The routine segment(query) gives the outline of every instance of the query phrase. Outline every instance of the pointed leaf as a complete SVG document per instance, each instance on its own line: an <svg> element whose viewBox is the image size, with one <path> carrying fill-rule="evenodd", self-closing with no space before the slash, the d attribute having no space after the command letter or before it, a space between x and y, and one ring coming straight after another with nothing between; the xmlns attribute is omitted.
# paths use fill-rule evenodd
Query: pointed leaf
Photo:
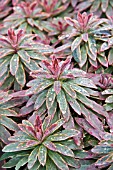
<svg viewBox="0 0 113 170"><path fill-rule="evenodd" d="M20 160L22 158L16 157L15 157L11 159L10 160L2 166L5 168L11 168L15 166L16 166L16 165Z"/></svg>
<svg viewBox="0 0 113 170"><path fill-rule="evenodd" d="M88 78L79 77L75 79L74 78L73 82L79 85L91 88L93 88L97 89L97 88L92 80Z"/></svg>
<svg viewBox="0 0 113 170"><path fill-rule="evenodd" d="M79 169L80 168L80 164L78 160L71 157L72 158L65 156L63 156L63 159L67 162L69 166L76 168L74 169Z"/></svg>
<svg viewBox="0 0 113 170"><path fill-rule="evenodd" d="M4 125L4 126L13 131L18 131L19 129L17 123L16 125L16 121L15 123L12 119L5 116L1 116L0 119L0 124Z"/></svg>
<svg viewBox="0 0 113 170"><path fill-rule="evenodd" d="M67 113L67 107L68 107L65 94L63 90L61 90L57 96L57 101L59 105L59 106L64 118L67 120L69 119L69 116L65 113Z"/></svg>
<svg viewBox="0 0 113 170"><path fill-rule="evenodd" d="M48 109L50 109L52 106L55 100L56 95L53 87L51 87L48 91L47 95L46 96L46 104Z"/></svg>
<svg viewBox="0 0 113 170"><path fill-rule="evenodd" d="M9 138L11 134L10 134L6 128L2 125L0 123L0 139L3 143L8 144L9 142L8 138Z"/></svg>
<svg viewBox="0 0 113 170"><path fill-rule="evenodd" d="M113 49L110 49L108 56L108 61L109 65L112 65L113 63Z"/></svg>
<svg viewBox="0 0 113 170"><path fill-rule="evenodd" d="M97 52L96 43L95 38L94 40L91 36L90 38L89 36L88 41L89 48L92 54L96 57L97 56Z"/></svg>
<svg viewBox="0 0 113 170"><path fill-rule="evenodd" d="M25 77L25 73L22 63L20 63L17 71L15 77L18 83L23 87L25 85L26 81Z"/></svg>
<svg viewBox="0 0 113 170"><path fill-rule="evenodd" d="M69 95L66 95L67 100L70 105L73 109L78 115L81 115L81 108L79 104L76 99L71 98Z"/></svg>
<svg viewBox="0 0 113 170"><path fill-rule="evenodd" d="M48 90L43 90L43 92L42 92L38 95L36 100L34 104L34 109L37 110L42 106L46 99L47 91Z"/></svg>
<svg viewBox="0 0 113 170"><path fill-rule="evenodd" d="M67 139L71 138L79 134L79 131L78 131L74 129L67 130L69 129L65 130L64 130L58 133L56 133L48 137L47 139L51 141L63 141Z"/></svg>
<svg viewBox="0 0 113 170"><path fill-rule="evenodd" d="M43 145L42 144L39 148L38 155L38 159L40 163L40 164L44 166L46 164L47 154L47 148Z"/></svg>
<svg viewBox="0 0 113 170"><path fill-rule="evenodd" d="M69 96L73 98L76 98L76 92L70 87L68 83L63 83L62 85L63 89L67 92L65 93L68 93Z"/></svg>
<svg viewBox="0 0 113 170"><path fill-rule="evenodd" d="M46 166L46 170L57 170L57 167L56 166L50 158L48 158L47 161Z"/></svg>
<svg viewBox="0 0 113 170"><path fill-rule="evenodd" d="M67 164L59 154L55 152L53 152L49 150L48 152L49 156L60 170L65 170L63 169L68 170L69 170L69 168Z"/></svg>
<svg viewBox="0 0 113 170"><path fill-rule="evenodd" d="M21 166L24 166L28 161L28 157L25 157L21 159L20 160L16 165L15 170L19 170Z"/></svg>
<svg viewBox="0 0 113 170"><path fill-rule="evenodd" d="M21 50L17 52L18 54L22 59L23 60L28 63L30 63L30 57L28 53L26 52L28 51L22 50Z"/></svg>
<svg viewBox="0 0 113 170"><path fill-rule="evenodd" d="M85 47L84 44L81 48L81 60L79 64L80 67L82 68L86 62L87 60L87 52Z"/></svg>
<svg viewBox="0 0 113 170"><path fill-rule="evenodd" d="M13 76L15 75L18 69L19 65L19 56L16 54L14 54L10 61L10 71Z"/></svg>
<svg viewBox="0 0 113 170"><path fill-rule="evenodd" d="M82 37L80 36L81 37L77 37L72 43L71 48L72 52L79 46L82 41Z"/></svg>
<svg viewBox="0 0 113 170"><path fill-rule="evenodd" d="M78 92L84 95L85 96L89 96L89 93L82 87L78 85L76 85L77 83L75 85L73 81L73 85L71 81L70 86L71 88L77 92Z"/></svg>
<svg viewBox="0 0 113 170"><path fill-rule="evenodd" d="M31 169L34 165L36 163L38 154L39 146L37 146L30 154L28 158L28 169Z"/></svg>

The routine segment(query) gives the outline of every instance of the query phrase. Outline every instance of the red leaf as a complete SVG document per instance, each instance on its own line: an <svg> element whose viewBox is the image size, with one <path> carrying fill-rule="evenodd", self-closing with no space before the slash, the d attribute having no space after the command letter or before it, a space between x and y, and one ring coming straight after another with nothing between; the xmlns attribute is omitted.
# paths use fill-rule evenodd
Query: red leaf
<svg viewBox="0 0 113 170"><path fill-rule="evenodd" d="M54 91L56 92L57 96L61 90L61 82L59 81L55 81L54 84Z"/></svg>

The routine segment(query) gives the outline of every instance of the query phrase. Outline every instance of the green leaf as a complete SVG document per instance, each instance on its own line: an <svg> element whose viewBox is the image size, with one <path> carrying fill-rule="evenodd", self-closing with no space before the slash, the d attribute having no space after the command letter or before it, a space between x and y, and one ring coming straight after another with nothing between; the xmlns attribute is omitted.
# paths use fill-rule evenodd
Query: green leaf
<svg viewBox="0 0 113 170"><path fill-rule="evenodd" d="M38 155L38 159L40 163L40 164L44 166L46 164L47 154L47 148L43 145L42 144L39 148Z"/></svg>
<svg viewBox="0 0 113 170"><path fill-rule="evenodd" d="M74 157L74 154L71 149L64 145L58 143L54 143L55 147L56 147L56 151L62 154L70 157Z"/></svg>
<svg viewBox="0 0 113 170"><path fill-rule="evenodd" d="M86 45L86 51L90 61L91 59L93 63L94 62L96 61L96 56L93 54L91 52L89 48L90 47Z"/></svg>
<svg viewBox="0 0 113 170"><path fill-rule="evenodd" d="M108 103L104 105L104 106L106 110L107 111L111 111L113 108L113 103Z"/></svg>
<svg viewBox="0 0 113 170"><path fill-rule="evenodd" d="M35 61L31 59L30 62L30 63L23 62L26 67L31 71L35 71L39 69L38 63Z"/></svg>
<svg viewBox="0 0 113 170"><path fill-rule="evenodd" d="M60 141L61 144L65 145L71 149L74 150L76 150L80 148L80 146L76 145L73 139L70 139L66 140Z"/></svg>
<svg viewBox="0 0 113 170"><path fill-rule="evenodd" d="M30 170L39 170L40 166L41 166L38 160L37 160L34 165Z"/></svg>
<svg viewBox="0 0 113 170"><path fill-rule="evenodd" d="M96 58L97 54L96 42L95 39L93 37L89 37L88 40L88 42L89 48L92 54L93 54Z"/></svg>
<svg viewBox="0 0 113 170"><path fill-rule="evenodd" d="M15 77L18 83L23 87L25 85L26 81L25 77L25 73L22 63L20 63L17 71Z"/></svg>
<svg viewBox="0 0 113 170"><path fill-rule="evenodd" d="M21 166L24 166L28 161L28 157L25 157L21 159L20 160L16 165L15 170L19 170Z"/></svg>
<svg viewBox="0 0 113 170"><path fill-rule="evenodd" d="M31 58L38 60L47 60L47 59L43 54L34 52L32 51L27 51L27 52Z"/></svg>
<svg viewBox="0 0 113 170"><path fill-rule="evenodd" d="M81 37L77 37L72 43L71 48L72 52L79 46L82 41L82 37L80 36Z"/></svg>
<svg viewBox="0 0 113 170"><path fill-rule="evenodd" d="M16 121L15 123L12 119L5 116L2 116L1 114L0 119L0 124L4 125L4 126L13 131L18 131L19 129L17 123L16 125Z"/></svg>
<svg viewBox="0 0 113 170"><path fill-rule="evenodd" d="M70 87L68 83L63 83L62 86L66 92L67 93L69 93L67 94L73 98L76 98L76 92Z"/></svg>
<svg viewBox="0 0 113 170"><path fill-rule="evenodd" d="M13 110L8 109L4 109L0 108L0 115L9 116L17 116L17 112L16 112Z"/></svg>
<svg viewBox="0 0 113 170"><path fill-rule="evenodd" d="M27 148L25 146L27 145L24 143L21 145L20 146L20 142L15 142L17 143L12 143L5 146L2 151L5 152L12 152L24 150Z"/></svg>
<svg viewBox="0 0 113 170"><path fill-rule="evenodd" d="M104 155L106 156L103 156L95 162L95 165L99 167L100 166L105 165L109 165L110 162L108 161L109 157L109 155ZM112 162L112 161L111 160L111 162Z"/></svg>
<svg viewBox="0 0 113 170"><path fill-rule="evenodd" d="M35 148L30 154L28 158L28 169L31 169L35 164L36 163L38 154L39 146Z"/></svg>
<svg viewBox="0 0 113 170"><path fill-rule="evenodd" d="M104 56L98 55L98 60L100 63L101 64L106 67L108 67L108 62L106 56L102 57Z"/></svg>
<svg viewBox="0 0 113 170"><path fill-rule="evenodd" d="M55 100L56 95L54 90L53 86L50 88L49 89L46 96L46 105L49 110L52 106Z"/></svg>
<svg viewBox="0 0 113 170"><path fill-rule="evenodd" d="M25 133L21 131L22 132L14 136L12 136L8 139L11 141L18 142L26 142L30 140L32 140L31 136L30 136Z"/></svg>
<svg viewBox="0 0 113 170"><path fill-rule="evenodd" d="M85 96L89 96L89 93L82 87L73 83L72 85L72 81L70 84L70 86L71 88L77 92L78 92L84 95Z"/></svg>
<svg viewBox="0 0 113 170"><path fill-rule="evenodd" d="M37 84L37 88L35 92L38 93L47 88L51 86L52 84L53 86L53 82L50 80L46 80L46 81L40 84L39 87Z"/></svg>
<svg viewBox="0 0 113 170"><path fill-rule="evenodd" d="M87 60L87 52L84 44L81 48L81 60L79 64L80 67L82 68L86 62Z"/></svg>
<svg viewBox="0 0 113 170"><path fill-rule="evenodd" d="M103 145L105 144L101 145L98 145L94 147L91 151L94 153L99 154L106 154L110 152L113 152L113 147L108 145Z"/></svg>
<svg viewBox="0 0 113 170"><path fill-rule="evenodd" d="M73 55L74 59L77 63L80 63L81 59L81 53L80 46L79 46L72 52L72 57Z"/></svg>
<svg viewBox="0 0 113 170"><path fill-rule="evenodd" d="M46 166L46 170L58 170L56 166L50 158L48 158L47 161Z"/></svg>
<svg viewBox="0 0 113 170"><path fill-rule="evenodd" d="M65 94L63 90L61 90L57 96L57 101L59 105L59 106L64 118L67 120L69 119L69 115L67 115L67 109L68 107Z"/></svg>
<svg viewBox="0 0 113 170"><path fill-rule="evenodd" d="M7 153L7 152L1 155L3 156L0 157L0 161L3 160L7 159L8 158L16 156L17 153L15 152ZM19 152L18 151L18 153L19 153Z"/></svg>
<svg viewBox="0 0 113 170"><path fill-rule="evenodd" d="M37 110L42 106L46 99L47 91L48 90L43 90L37 97L37 98L34 104L34 109Z"/></svg>
<svg viewBox="0 0 113 170"><path fill-rule="evenodd" d="M58 133L56 133L48 137L47 140L54 141L63 141L70 138L75 136L78 135L79 131L78 131L74 129L66 129L68 130L64 130Z"/></svg>
<svg viewBox="0 0 113 170"><path fill-rule="evenodd" d="M60 170L65 170L63 169L68 170L69 170L69 168L67 164L64 160L60 155L60 154L57 153L49 150L48 153L49 156Z"/></svg>
<svg viewBox="0 0 113 170"><path fill-rule="evenodd" d="M0 124L0 139L6 144L10 143L9 142L8 138L10 137L10 133L8 131L4 126Z"/></svg>
<svg viewBox="0 0 113 170"><path fill-rule="evenodd" d="M92 88L98 89L97 88L94 83L91 79L82 77L79 77L75 79L74 78L73 83L77 83L75 84L79 85L87 87Z"/></svg>
<svg viewBox="0 0 113 170"><path fill-rule="evenodd" d="M13 76L15 75L18 69L19 65L19 56L16 54L14 54L10 61L10 71Z"/></svg>
<svg viewBox="0 0 113 170"><path fill-rule="evenodd" d="M113 63L113 49L111 48L108 55L108 61L109 65L112 65Z"/></svg>
<svg viewBox="0 0 113 170"><path fill-rule="evenodd" d="M6 71L0 78L0 84L2 85L9 76L10 72L9 74L9 71Z"/></svg>
<svg viewBox="0 0 113 170"><path fill-rule="evenodd" d="M113 94L113 89L107 89L103 91L102 94L102 95L106 95Z"/></svg>
<svg viewBox="0 0 113 170"><path fill-rule="evenodd" d="M7 77L5 81L0 88L1 90L8 89L11 87L14 81L14 77L10 75L11 76Z"/></svg>
<svg viewBox="0 0 113 170"><path fill-rule="evenodd" d="M67 162L69 166L74 167L76 169L78 169L80 166L80 164L78 160L76 159L65 156L63 156L63 159Z"/></svg>
<svg viewBox="0 0 113 170"><path fill-rule="evenodd" d="M20 161L21 157L15 157L11 159L10 160L2 166L4 167L2 168L11 168L15 166L16 166L16 164Z"/></svg>
<svg viewBox="0 0 113 170"><path fill-rule="evenodd" d="M23 60L28 63L30 63L30 57L28 53L26 52L28 51L22 50L21 50L17 52L18 54L22 59Z"/></svg>
<svg viewBox="0 0 113 170"><path fill-rule="evenodd" d="M4 75L3 74L7 72L9 63L10 63L10 58L6 57L8 58L6 59L1 63L3 64L0 64L0 77Z"/></svg>
<svg viewBox="0 0 113 170"><path fill-rule="evenodd" d="M92 101L85 96L80 93L77 93L77 97L79 101L81 101L84 105L88 106L88 107L93 109L93 105Z"/></svg>
<svg viewBox="0 0 113 170"><path fill-rule="evenodd" d="M48 115L52 115L51 116L55 115L57 108L57 101L55 100L51 108L49 109L48 110ZM57 118L57 120L58 120L58 119Z"/></svg>
<svg viewBox="0 0 113 170"><path fill-rule="evenodd" d="M14 50L13 49L1 48L0 49L0 59L4 58L4 57L14 53Z"/></svg>
<svg viewBox="0 0 113 170"><path fill-rule="evenodd" d="M107 98L105 101L107 103L113 103L113 95L112 95L108 97Z"/></svg>
<svg viewBox="0 0 113 170"><path fill-rule="evenodd" d="M71 98L69 95L66 95L67 100L70 105L73 109L78 115L81 115L81 108L79 104L76 99Z"/></svg>

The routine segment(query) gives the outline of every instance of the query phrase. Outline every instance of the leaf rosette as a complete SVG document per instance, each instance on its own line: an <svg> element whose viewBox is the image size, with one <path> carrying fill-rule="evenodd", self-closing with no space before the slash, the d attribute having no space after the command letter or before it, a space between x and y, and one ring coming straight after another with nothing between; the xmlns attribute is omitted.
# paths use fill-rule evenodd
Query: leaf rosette
<svg viewBox="0 0 113 170"><path fill-rule="evenodd" d="M81 70L76 68L72 68L71 63L70 65L71 59L69 56L65 61L60 61L54 56L52 57L52 61L51 63L47 61L42 61L41 66L42 66L39 70L35 72L31 72L31 76L35 78L34 79L28 82L27 85L30 89L26 90L26 95L30 97L28 101L24 107L23 108L22 107L20 112L27 112L32 106L32 111L36 110L38 115L40 115L40 111L43 110L43 114L47 109L49 115L50 115L54 116L58 108L60 109L61 115L64 119L68 121L72 117L71 113L72 109L77 115L85 114L84 108L86 108L93 111L98 113L106 117L108 116L108 115L104 108L91 99L95 98L99 99L99 93L97 90L97 88L92 80L88 78L85 72Z"/></svg>
<svg viewBox="0 0 113 170"><path fill-rule="evenodd" d="M0 36L0 77L1 89L5 89L5 88L9 89L12 85L14 82L22 87L24 87L24 86L26 82L26 72L27 72L39 69L38 62L39 64L39 61L46 59L46 58L44 54L46 54L53 49L49 45L45 45L40 43L38 43L35 41L33 41L33 39L35 36L36 35L28 34L24 34L26 33L22 30L14 31L11 27L8 31L8 35L6 36Z"/></svg>
<svg viewBox="0 0 113 170"><path fill-rule="evenodd" d="M33 170L39 169L41 170L41 168L46 167L46 169L53 169L58 170L56 169L64 170L62 169L68 170L72 168L79 168L79 164L78 160L74 158L74 154L72 150L76 148L76 147L71 138L79 133L78 131L74 129L66 130L57 130L66 122L62 119L61 119L56 122L51 124L51 119L50 117L46 117L43 123L39 117L40 116L36 116L36 120L35 118L31 124L31 122L27 120L23 120L22 122L23 123L18 125L20 130L13 135L15 136L12 136L8 139L12 142L4 147L3 151L6 152L2 157L1 159L12 158L2 167L10 168L16 166L15 169L17 170L22 166L26 164L27 164L28 169Z"/></svg>
<svg viewBox="0 0 113 170"><path fill-rule="evenodd" d="M94 67L97 68L99 63L104 66L107 67L108 67L108 62L104 52L100 52L99 50L100 44L102 44L104 40L105 39L111 36L109 29L111 29L111 27L107 27L103 24L105 24L105 20L104 19L100 19L92 14L88 14L85 12L81 14L82 13L78 12L77 19L72 19L69 17L64 17L65 21L72 27L72 30L69 31L60 36L59 35L59 40L67 39L68 41L65 45L65 43L60 47L56 48L54 52L58 52L64 50L68 48L71 48L71 51L73 56L75 60L78 64L80 68L84 69L88 67L88 63ZM98 40L98 44L97 42Z"/></svg>

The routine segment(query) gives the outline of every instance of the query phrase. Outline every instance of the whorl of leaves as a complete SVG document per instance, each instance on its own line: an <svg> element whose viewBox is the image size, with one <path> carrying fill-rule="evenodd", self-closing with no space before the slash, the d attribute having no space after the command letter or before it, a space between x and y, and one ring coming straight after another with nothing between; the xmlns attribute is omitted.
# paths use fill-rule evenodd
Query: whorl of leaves
<svg viewBox="0 0 113 170"><path fill-rule="evenodd" d="M20 130L13 135L15 136L12 136L8 139L13 142L9 144L3 149L4 152L8 152L3 155L1 159L8 158L12 158L2 167L6 168L10 168L14 166L16 166L15 168L16 170L27 163L27 167L31 170L36 168L37 170L40 169L45 166L47 168L64 170L63 169L69 170L69 167L78 168L79 168L79 164L78 160L74 158L74 154L72 150L73 148L73 141L70 139L79 132L78 131L73 129L65 130L58 131L59 128L65 123L63 119L61 119L56 122L52 124L51 123L51 117L47 117L43 123L42 122L39 117L40 116L36 116L36 119L34 119L34 124L27 120L23 120L22 122L23 123L18 125L18 126Z"/></svg>

